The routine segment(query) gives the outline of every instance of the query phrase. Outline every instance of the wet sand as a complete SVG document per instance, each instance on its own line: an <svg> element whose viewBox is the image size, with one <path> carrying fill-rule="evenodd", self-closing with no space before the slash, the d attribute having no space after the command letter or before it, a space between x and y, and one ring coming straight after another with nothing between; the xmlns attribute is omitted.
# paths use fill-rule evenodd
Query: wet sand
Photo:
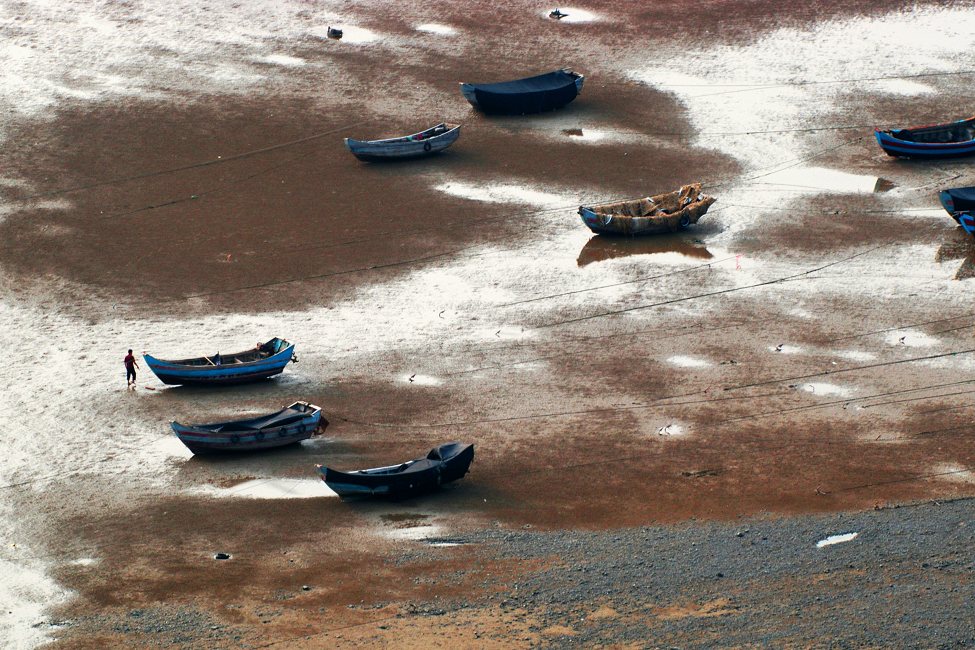
<svg viewBox="0 0 975 650"><path fill-rule="evenodd" d="M815 85L807 80L878 77L878 61L802 57L834 31L851 30L892 60L890 76L972 68L951 48L913 54L890 47L880 33L890 25L938 23L941 9L896 17L906 3L816 3L785 17L765 2L726 4L587 5L595 21L557 23L522 2L496 5L493 30L460 6L432 16L424 7L357 10L348 41L313 36L332 16L287 14L294 39L277 36L259 58L247 53L251 88L188 88L179 77L145 77L152 92L100 101L64 101L42 114L13 113L5 119L0 222L0 275L7 349L29 340L33 352L17 359L6 378L14 412L27 414L3 473L10 562L54 579L37 631L64 648L146 644L197 647L385 643L428 647L441 631L437 610L462 617L443 645L512 647L543 642L544 606L525 618L499 608L492 597L549 565L461 547L427 547L427 541L508 530L593 531L608 537L635 527L764 515L788 518L975 495L969 408L974 317L966 285L975 246L938 207L936 191L972 181L965 160L920 164L886 158L866 125L934 122L967 114L960 76L918 77L909 90L868 81ZM275 334L296 342L300 362L275 381L214 391L165 387L144 369L134 393L121 386L120 360L128 346L164 357L244 348ZM403 502L345 502L314 491L316 462L353 469L409 459L448 439L476 443L471 475L437 494ZM168 420L205 421L277 409L297 398L321 405L331 423L321 439L257 457L194 458L168 433ZM694 229L649 243L604 241L589 234L575 213L579 204L659 193L696 180L719 200ZM588 75L582 96L563 110L534 117L485 117L474 112L457 92L457 81L492 81L566 65ZM439 157L390 166L359 164L344 148L341 137L386 137L419 129L418 120L463 122L461 140ZM421 22L450 25L454 35L413 29ZM282 478L280 487L304 498L265 498ZM375 637L342 633L364 623ZM803 35L789 55L790 28Z"/></svg>

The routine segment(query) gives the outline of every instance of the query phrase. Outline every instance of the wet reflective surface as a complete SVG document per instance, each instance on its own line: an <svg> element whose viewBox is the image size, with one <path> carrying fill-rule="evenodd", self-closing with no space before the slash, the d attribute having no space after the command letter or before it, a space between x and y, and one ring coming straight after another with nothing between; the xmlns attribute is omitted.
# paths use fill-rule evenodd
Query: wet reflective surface
<svg viewBox="0 0 975 650"><path fill-rule="evenodd" d="M700 260L706 260L714 258L703 243L688 234L664 234L641 237L615 237L604 235L597 235L589 239L580 252L577 261L579 267L597 262L637 255L644 255L668 253L676 253L685 257Z"/></svg>

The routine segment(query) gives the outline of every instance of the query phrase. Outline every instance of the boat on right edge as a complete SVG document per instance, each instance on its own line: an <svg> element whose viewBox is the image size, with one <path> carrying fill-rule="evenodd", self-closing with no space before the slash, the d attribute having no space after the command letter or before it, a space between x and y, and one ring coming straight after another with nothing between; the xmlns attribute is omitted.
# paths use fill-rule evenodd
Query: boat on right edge
<svg viewBox="0 0 975 650"><path fill-rule="evenodd" d="M424 457L412 460L396 465L344 472L321 465L317 466L323 480L329 488L341 497L366 496L378 496L394 498L404 497L432 490L443 484L460 479L467 473L474 456L474 445L457 442L450 442L434 448Z"/></svg>
<svg viewBox="0 0 975 650"><path fill-rule="evenodd" d="M880 146L888 156L923 159L934 159L967 156L975 154L975 117L948 123L888 130L875 129L875 136Z"/></svg>
<svg viewBox="0 0 975 650"><path fill-rule="evenodd" d="M717 199L702 192L700 183L692 183L671 192L633 200L608 203L580 207L578 211L585 225L596 234L636 235L675 232L697 222Z"/></svg>

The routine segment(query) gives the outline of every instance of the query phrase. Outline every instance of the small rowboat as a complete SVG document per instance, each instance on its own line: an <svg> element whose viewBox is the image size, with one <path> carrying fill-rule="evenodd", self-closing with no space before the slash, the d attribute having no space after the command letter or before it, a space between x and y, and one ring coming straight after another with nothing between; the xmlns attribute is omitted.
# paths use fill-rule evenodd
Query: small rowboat
<svg viewBox="0 0 975 650"><path fill-rule="evenodd" d="M968 211L959 212L955 215L959 223L966 232L975 237L975 217L972 212Z"/></svg>
<svg viewBox="0 0 975 650"><path fill-rule="evenodd" d="M596 233L605 234L634 235L674 232L697 222L706 212L716 199L701 192L701 183L686 185L675 191L635 200L580 207L578 212L586 226Z"/></svg>
<svg viewBox="0 0 975 650"><path fill-rule="evenodd" d="M184 425L174 421L170 425L180 440L195 454L260 450L293 444L323 431L329 422L321 416L320 407L299 401L275 413L248 419L199 425Z"/></svg>
<svg viewBox="0 0 975 650"><path fill-rule="evenodd" d="M509 114L520 114L537 113L561 108L571 102L581 93L585 77L568 69L562 69L532 77L504 82L484 84L472 83L461 83L461 92L474 108L486 113Z"/></svg>
<svg viewBox="0 0 975 650"><path fill-rule="evenodd" d="M415 134L394 138L380 140L362 141L349 138L345 138L345 144L355 157L363 161L380 161L410 159L434 154L444 150L454 143L459 136L461 125L448 123L441 123L435 126Z"/></svg>
<svg viewBox="0 0 975 650"><path fill-rule="evenodd" d="M317 466L323 480L329 488L341 497L358 496L373 496L402 497L431 490L443 484L462 478L468 471L474 456L474 445L452 442L433 448L425 457L390 466L346 472L341 472L322 465Z"/></svg>
<svg viewBox="0 0 975 650"><path fill-rule="evenodd" d="M952 188L939 192L939 198L941 203L945 209L952 217L955 221L959 221L958 213L963 212L969 212L975 209L975 187L965 187L961 188Z"/></svg>
<svg viewBox="0 0 975 650"><path fill-rule="evenodd" d="M274 338L249 350L231 354L220 354L180 360L162 360L147 354L143 355L147 365L163 383L174 385L202 384L206 385L240 383L259 380L281 373L286 365L291 361L298 362L294 355L294 344L279 338Z"/></svg>
<svg viewBox="0 0 975 650"><path fill-rule="evenodd" d="M890 156L912 158L945 158L965 156L975 154L975 117L950 123L890 130L875 129L875 136L882 149Z"/></svg>

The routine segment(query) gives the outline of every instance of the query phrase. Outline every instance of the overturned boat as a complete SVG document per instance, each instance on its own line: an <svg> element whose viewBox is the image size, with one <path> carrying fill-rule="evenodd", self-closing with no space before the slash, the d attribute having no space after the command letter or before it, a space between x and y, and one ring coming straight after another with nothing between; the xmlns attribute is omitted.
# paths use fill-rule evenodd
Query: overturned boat
<svg viewBox="0 0 975 650"><path fill-rule="evenodd" d="M323 480L329 488L341 497L362 496L402 497L435 489L441 485L462 478L468 471L474 456L474 444L451 442L434 448L424 457L389 466L345 472L338 471L322 465L317 466Z"/></svg>
<svg viewBox="0 0 975 650"><path fill-rule="evenodd" d="M929 159L967 156L975 154L975 117L943 124L887 130L875 129L875 136L880 146L888 155L898 157Z"/></svg>
<svg viewBox="0 0 975 650"><path fill-rule="evenodd" d="M685 185L675 191L635 200L607 203L580 207L578 211L583 221L593 232L603 234L634 235L675 232L697 222L717 199L702 193L700 183Z"/></svg>
<svg viewBox="0 0 975 650"><path fill-rule="evenodd" d="M303 401L298 401L274 413L247 419L187 426L173 420L171 426L178 438L195 454L222 452L236 452L260 450L293 444L324 431L329 422L321 416L321 408Z"/></svg>
<svg viewBox="0 0 975 650"><path fill-rule="evenodd" d="M345 138L345 145L357 159L370 162L416 158L441 152L455 142L459 136L461 125L443 122L431 128L410 135L386 139L365 141Z"/></svg>
<svg viewBox="0 0 975 650"><path fill-rule="evenodd" d="M474 83L460 83L462 94L475 108L485 113L506 114L523 114L536 113L558 109L573 101L582 91L584 76L567 69L562 69L531 77L515 80L488 84Z"/></svg>
<svg viewBox="0 0 975 650"><path fill-rule="evenodd" d="M298 360L294 357L294 344L276 337L247 351L228 354L217 353L212 355L178 360L167 360L159 359L148 354L143 355L147 365L162 382L173 385L204 384L210 385L240 383L259 380L281 373L289 362Z"/></svg>

